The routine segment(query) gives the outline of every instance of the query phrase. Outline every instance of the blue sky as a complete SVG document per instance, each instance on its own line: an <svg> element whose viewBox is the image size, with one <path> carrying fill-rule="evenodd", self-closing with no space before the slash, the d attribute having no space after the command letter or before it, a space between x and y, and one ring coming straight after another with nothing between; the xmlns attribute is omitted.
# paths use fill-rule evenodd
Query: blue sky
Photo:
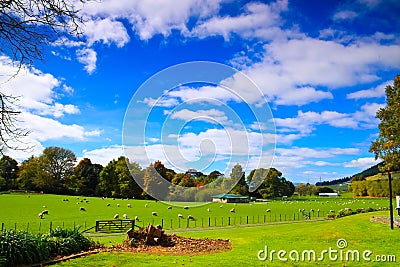
<svg viewBox="0 0 400 267"><path fill-rule="evenodd" d="M192 167L207 172L217 169L228 174L232 166L239 161L248 170L258 166L278 168L291 181L312 183L352 175L375 164L374 157L367 149L378 134L375 112L385 103L384 89L400 71L400 23L398 19L400 5L397 0L317 1L226 1L220 0L110 1L102 0L79 6L81 15L85 18L84 35L80 38L60 39L45 48L45 62L35 62L33 68L22 70L16 77L1 86L3 90L20 96L20 126L31 131L25 142L36 146L30 152L8 151L8 155L20 160L39 154L47 146L61 146L72 150L79 158L88 157L94 162L105 165L112 159L124 154L122 137L125 114L127 110L135 115L142 114L161 97L152 111L145 132L129 127L129 135L139 138L127 148L132 160L146 167L149 161L160 160L179 171ZM207 61L225 64L240 71L258 86L260 95L233 80L233 91L243 99L239 101L228 91L220 84L194 83L171 88L147 89L139 99L133 98L143 84L159 72L169 67L191 61ZM0 55L0 71L2 80L15 71L7 55ZM251 116L251 110L258 108L264 112L265 117L257 120ZM270 140L276 140L276 150L271 144ZM275 133L271 132L270 125L275 125ZM275 119L269 120L268 113Z"/></svg>

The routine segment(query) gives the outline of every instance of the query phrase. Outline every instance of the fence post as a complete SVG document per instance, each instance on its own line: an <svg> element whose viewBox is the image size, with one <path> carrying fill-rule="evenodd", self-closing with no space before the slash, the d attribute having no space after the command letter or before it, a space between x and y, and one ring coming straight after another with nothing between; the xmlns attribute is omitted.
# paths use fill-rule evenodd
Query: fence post
<svg viewBox="0 0 400 267"><path fill-rule="evenodd" d="M39 223L39 234L41 231L41 220Z"/></svg>
<svg viewBox="0 0 400 267"><path fill-rule="evenodd" d="M230 226L230 217L228 217L228 226Z"/></svg>
<svg viewBox="0 0 400 267"><path fill-rule="evenodd" d="M26 230L28 233L29 229L29 221L27 224L27 230Z"/></svg>
<svg viewBox="0 0 400 267"><path fill-rule="evenodd" d="M1 230L3 233L4 227L4 222L2 222Z"/></svg>
<svg viewBox="0 0 400 267"><path fill-rule="evenodd" d="M221 222L221 226L223 226L223 218L222 216Z"/></svg>
<svg viewBox="0 0 400 267"><path fill-rule="evenodd" d="M180 217L178 220L178 228L180 228Z"/></svg>
<svg viewBox="0 0 400 267"><path fill-rule="evenodd" d="M296 221L296 216L295 218L296 214L294 212L294 221Z"/></svg>
<svg viewBox="0 0 400 267"><path fill-rule="evenodd" d="M161 223L161 227L164 228L163 225L164 227L164 222L162 217Z"/></svg>
<svg viewBox="0 0 400 267"><path fill-rule="evenodd" d="M280 223L282 220L282 214L280 214Z"/></svg>
<svg viewBox="0 0 400 267"><path fill-rule="evenodd" d="M187 220L187 228L189 228L189 217Z"/></svg>
<svg viewBox="0 0 400 267"><path fill-rule="evenodd" d="M172 220L171 218L170 226L171 230L173 228L172 224L173 224Z"/></svg>
<svg viewBox="0 0 400 267"><path fill-rule="evenodd" d="M50 228L49 226L50 229L50 233L52 230L52 220L50 223ZM75 227L74 228L75 230Z"/></svg>
<svg viewBox="0 0 400 267"><path fill-rule="evenodd" d="M14 226L14 231L16 231L17 225L17 223L15 223Z"/></svg>
<svg viewBox="0 0 400 267"><path fill-rule="evenodd" d="M216 218L215 216L214 221L215 222L214 226L216 226Z"/></svg>
<svg viewBox="0 0 400 267"><path fill-rule="evenodd" d="M248 216L246 216L246 224L248 224Z"/></svg>
<svg viewBox="0 0 400 267"><path fill-rule="evenodd" d="M208 221L208 227L210 227L210 220L211 218L209 216Z"/></svg>
<svg viewBox="0 0 400 267"><path fill-rule="evenodd" d="M202 229L204 227L203 220L203 216L202 219Z"/></svg>
<svg viewBox="0 0 400 267"><path fill-rule="evenodd" d="M263 221L265 224L266 220L266 215L264 213L264 217Z"/></svg>

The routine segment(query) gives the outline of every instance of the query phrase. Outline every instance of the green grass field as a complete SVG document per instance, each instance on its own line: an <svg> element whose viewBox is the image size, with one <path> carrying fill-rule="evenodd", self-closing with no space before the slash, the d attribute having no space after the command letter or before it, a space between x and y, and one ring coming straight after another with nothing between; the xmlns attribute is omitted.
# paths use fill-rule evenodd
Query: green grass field
<svg viewBox="0 0 400 267"><path fill-rule="evenodd" d="M232 241L233 247L231 251L207 255L174 256L138 253L102 253L60 264L60 266L184 266L295 266L308 266L312 265L327 266L397 266L400 259L400 229L390 230L388 226L368 221L371 215L387 215L387 212L375 212L368 214L360 214L329 221L305 222L259 226L194 229L190 231L174 231L174 233L195 238L217 238L228 239ZM268 251L275 250L284 250L288 253L294 249L301 254L305 250L315 250L317 261L309 261L306 256L304 261L293 261L288 258L286 262L280 261L275 252L272 262L269 257L264 261L259 260L257 255L260 250L265 250L265 246L268 246ZM326 253L322 261L318 261L323 250L330 249L339 251L332 255L332 259L337 255L337 260L331 260ZM361 259L358 261L350 255L346 258L346 254L349 250L353 251L358 250ZM339 249L337 245L337 239L346 239L347 247ZM368 249L373 254L367 255L370 261L362 259L362 253ZM376 262L378 255L381 260L384 256L388 262ZM340 261L340 250L343 255ZM261 253L261 258L265 255ZM119 239L123 239L122 235Z"/></svg>
<svg viewBox="0 0 400 267"><path fill-rule="evenodd" d="M195 216L196 221L189 221L189 228L199 227L218 226L252 224L299 220L306 220L299 211L303 209L310 212L311 218L324 218L332 210L337 211L344 208L372 208L388 207L388 199L363 199L341 198L305 198L286 201L275 201L240 204L205 203L197 207L191 207L187 210L169 203L141 200L109 199L53 195L27 194L2 194L0 198L0 208L1 212L0 223L4 224L4 229L19 229L34 232L48 232L51 223L53 227L60 226L71 228L80 225L82 230L94 226L96 220L112 220L115 214L119 214L121 220L124 213L132 220L137 215L140 219L139 225L144 226L150 223L155 224L163 224L165 229L187 228L187 219L179 219L177 214L182 214L185 218L189 215ZM38 218L38 214L45 209L49 211L49 215L45 215L43 219ZM87 211L80 211L80 207L84 207ZM152 212L157 212L158 216L152 216ZM235 208L235 213L230 212L231 208ZM81 202L84 198L90 202ZM171 205L172 209L167 208Z"/></svg>
<svg viewBox="0 0 400 267"><path fill-rule="evenodd" d="M172 204L152 201L91 198L86 198L89 202L80 202L84 197L45 195L4 194L0 198L0 222L8 229L26 229L29 221L29 231L37 232L41 222L41 232L48 232L48 224L52 221L53 227L64 224L65 228L80 225L92 226L97 219L112 219L115 213L126 214L131 218L139 216L142 224L159 223L163 219L168 232L196 238L218 238L231 240L234 248L230 251L207 255L175 256L135 253L101 253L59 264L63 266L215 266L282 266L283 264L291 266L307 266L311 265L330 266L398 266L394 262L375 262L376 256L385 256L393 261L393 256L400 262L400 229L390 230L388 226L368 221L372 215L388 216L388 211L365 213L332 220L308 221L300 216L300 222L284 222L284 215L288 219L299 215L299 209L314 210L314 214L319 208L321 217L325 217L331 210L365 208L372 207L376 208L388 206L388 199L319 198L315 197L281 201L259 202L250 204L228 204L210 203L184 210L181 206L175 206L171 209L166 208ZM305 250L314 250L318 260L323 250L335 249L345 254L347 250L372 251L369 262L361 258L360 261L330 260L326 253L321 261L294 261L288 259L288 253L295 249L301 254ZM96 241L110 245L122 242L125 238L125 234L99 234L91 232L86 234ZM257 253L263 249L267 246L269 252L282 250L286 251L287 262L280 261L275 252L272 262L269 257L264 261L257 259ZM190 229L178 228L178 213L186 216L190 214L196 217L196 226L190 221ZM214 219L212 219L212 227L201 228L201 221L205 222L208 217L217 219L217 227L214 227ZM348 246L341 250L337 248L337 239L346 239ZM49 210L49 215L40 220L37 215L45 209ZM234 226L226 226L228 216ZM181 227L186 227L186 220L182 220ZM158 213L157 217L150 215L154 210ZM245 224L245 217L249 217L249 225ZM173 223L173 230L169 229L171 219ZM80 211L79 207L85 207L86 211ZM235 213L230 212L230 208L235 208ZM276 218L278 223L269 223ZM221 227L223 218L225 227ZM267 221L264 225L264 214ZM69 201L62 201L68 197Z"/></svg>

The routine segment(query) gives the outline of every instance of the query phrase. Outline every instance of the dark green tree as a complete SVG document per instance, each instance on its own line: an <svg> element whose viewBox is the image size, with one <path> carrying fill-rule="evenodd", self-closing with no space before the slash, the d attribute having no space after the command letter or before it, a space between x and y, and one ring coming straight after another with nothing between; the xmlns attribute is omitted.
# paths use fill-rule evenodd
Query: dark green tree
<svg viewBox="0 0 400 267"><path fill-rule="evenodd" d="M76 160L75 154L70 150L64 148L56 147L49 147L45 148L42 154L39 158L40 164L45 172L50 176L52 180L50 189L51 193L67 193L68 186L70 183L70 177L73 173Z"/></svg>
<svg viewBox="0 0 400 267"><path fill-rule="evenodd" d="M232 169L231 174L230 172L230 177L234 182L237 181L236 185L231 189L229 193L235 194L243 196L247 196L249 192L248 190L248 186L246 182L245 173L243 170L241 165L240 164L236 164Z"/></svg>
<svg viewBox="0 0 400 267"><path fill-rule="evenodd" d="M90 196L94 196L96 193L96 189L99 183L100 179L100 173L103 168L103 166L99 164L93 164L90 159L84 157L78 164L75 168L70 180L72 180L70 184L69 189L73 190L79 195Z"/></svg>
<svg viewBox="0 0 400 267"><path fill-rule="evenodd" d="M18 176L18 162L14 159L8 156L4 155L0 160L0 179L3 178L5 182L5 186L3 188L0 186L1 190L17 189L17 185L16 180Z"/></svg>

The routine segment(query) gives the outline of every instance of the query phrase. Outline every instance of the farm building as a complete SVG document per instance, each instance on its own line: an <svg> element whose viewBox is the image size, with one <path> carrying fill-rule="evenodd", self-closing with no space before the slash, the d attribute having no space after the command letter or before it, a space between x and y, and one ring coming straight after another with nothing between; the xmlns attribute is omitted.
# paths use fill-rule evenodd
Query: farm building
<svg viewBox="0 0 400 267"><path fill-rule="evenodd" d="M338 193L319 193L319 196L334 197L338 197Z"/></svg>
<svg viewBox="0 0 400 267"><path fill-rule="evenodd" d="M220 194L218 195L212 196L212 200L213 202L232 203L247 203L249 202L249 198L246 196L240 196L233 194Z"/></svg>

